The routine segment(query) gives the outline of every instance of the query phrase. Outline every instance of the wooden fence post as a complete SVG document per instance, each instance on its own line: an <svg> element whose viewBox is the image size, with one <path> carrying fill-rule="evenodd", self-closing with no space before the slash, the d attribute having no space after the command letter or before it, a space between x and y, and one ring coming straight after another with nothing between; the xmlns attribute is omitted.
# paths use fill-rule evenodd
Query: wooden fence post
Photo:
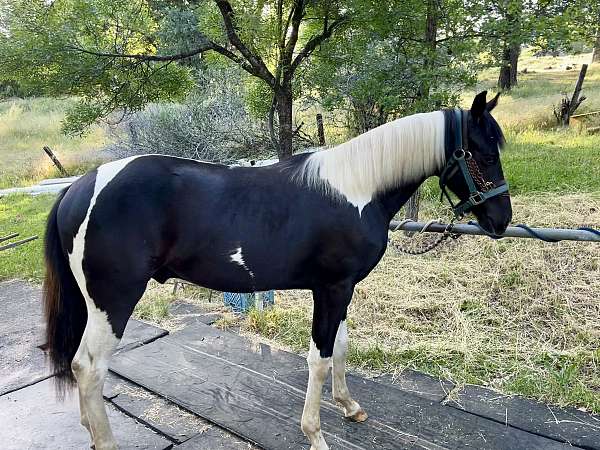
<svg viewBox="0 0 600 450"><path fill-rule="evenodd" d="M320 146L324 146L326 145L324 132L323 120L322 113L321 115L320 113L316 115L316 119L318 132L318 138L319 144Z"/></svg>
<svg viewBox="0 0 600 450"><path fill-rule="evenodd" d="M405 206L405 219L410 219L418 222L419 209L420 203L420 188L410 197ZM408 236L411 236L415 233L407 231L404 233Z"/></svg>
<svg viewBox="0 0 600 450"><path fill-rule="evenodd" d="M68 176L68 174L58 159L54 154L51 149L47 146L44 146L43 149L44 151L52 161L54 164L59 170L63 176Z"/></svg>
<svg viewBox="0 0 600 450"><path fill-rule="evenodd" d="M570 99L566 96L562 100L558 110L554 107L554 114L559 125L568 126L570 121L570 117L574 114L576 110L586 98L585 96L580 96L584 79L585 78L588 66L587 64L583 64L577 81L573 95Z"/></svg>

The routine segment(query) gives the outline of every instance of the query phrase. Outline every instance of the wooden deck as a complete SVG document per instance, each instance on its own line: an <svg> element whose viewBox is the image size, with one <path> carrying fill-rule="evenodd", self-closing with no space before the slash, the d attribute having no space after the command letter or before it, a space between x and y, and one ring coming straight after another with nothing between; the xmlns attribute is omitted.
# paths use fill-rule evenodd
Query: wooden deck
<svg viewBox="0 0 600 450"><path fill-rule="evenodd" d="M123 448L166 449L309 449L299 427L307 378L305 359L212 327L199 320L186 320L184 329L171 333L133 320L111 366L112 373L105 387L105 394L116 435ZM366 423L358 424L346 421L331 399L330 384L326 384L322 406L322 428L332 449L549 449L572 448L600 449L600 418L576 410L556 408L518 397L507 397L479 386L468 386L458 391L449 381L441 381L420 373L408 371L397 378L386 376L373 380L354 375L349 376L348 383L352 393L370 415ZM87 434L78 423L76 402L56 403L51 391L52 377L44 369L45 360L37 346L41 329L39 312L39 288L22 282L0 283L0 316L8 319L0 327L0 354L2 361L0 380L0 447L4 449L31 448L81 448Z"/></svg>

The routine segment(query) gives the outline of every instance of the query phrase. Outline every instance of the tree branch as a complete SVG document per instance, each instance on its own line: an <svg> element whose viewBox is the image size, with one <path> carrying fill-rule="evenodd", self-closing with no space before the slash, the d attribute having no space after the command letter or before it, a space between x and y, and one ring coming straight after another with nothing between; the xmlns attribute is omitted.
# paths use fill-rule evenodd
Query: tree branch
<svg viewBox="0 0 600 450"><path fill-rule="evenodd" d="M257 70L241 57L225 47L210 41L206 41L201 47L182 53L171 55L132 54L128 54L112 52L104 52L91 50L76 46L71 46L67 47L68 50L100 57L129 59L147 62L171 62L189 58L200 54L206 51L214 51L226 57L241 66L245 70L251 74L258 77L262 77Z"/></svg>
<svg viewBox="0 0 600 450"><path fill-rule="evenodd" d="M223 18L225 28L229 42L239 51L253 69L252 74L264 80L271 86L273 86L275 81L274 77L264 63L261 58L253 54L251 50L243 43L237 33L233 20L233 10L230 3L226 0L215 0L215 2L220 11Z"/></svg>
<svg viewBox="0 0 600 450"><path fill-rule="evenodd" d="M196 49L173 55L161 55L139 54L129 54L105 52L90 50L81 47L71 46L65 47L69 50L100 57L120 58L131 59L142 61L153 61L158 62L173 61L185 59L195 56L205 51L214 50L217 45L211 42L207 42L205 45Z"/></svg>
<svg viewBox="0 0 600 450"><path fill-rule="evenodd" d="M341 16L335 20L328 26L325 20L323 31L318 35L311 37L308 41L305 46L295 58L291 65L289 73L293 74L302 61L311 55L312 53L320 44L331 36L335 30L343 25L349 20L349 16Z"/></svg>
<svg viewBox="0 0 600 450"><path fill-rule="evenodd" d="M284 70L292 62L293 54L298 38L300 25L304 14L304 10L305 6L303 0L295 0L291 15L291 25L292 27L288 41L285 46L280 62Z"/></svg>

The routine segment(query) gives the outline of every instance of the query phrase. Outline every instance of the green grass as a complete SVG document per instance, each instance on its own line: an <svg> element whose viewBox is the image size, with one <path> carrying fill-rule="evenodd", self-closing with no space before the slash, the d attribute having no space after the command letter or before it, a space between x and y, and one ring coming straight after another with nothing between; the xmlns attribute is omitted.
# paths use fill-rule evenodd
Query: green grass
<svg viewBox="0 0 600 450"><path fill-rule="evenodd" d="M568 193L585 192L600 192L600 136L583 134L568 130L547 130L531 129L518 133L511 133L507 136L508 144L506 149L502 156L503 168L510 185L511 193L516 194L546 192Z"/></svg>
<svg viewBox="0 0 600 450"><path fill-rule="evenodd" d="M147 290L145 294L135 307L134 316L139 319L159 324L166 320L170 317L169 307L174 298L170 293L162 292L152 292L151 290Z"/></svg>
<svg viewBox="0 0 600 450"><path fill-rule="evenodd" d="M38 239L14 248L0 252L0 280L18 278L41 282L44 274L43 251L43 240L46 218L56 197L50 195L36 196L11 195L7 197L0 197L0 235L5 236L12 233L20 233L19 238L25 238L34 235L39 235Z"/></svg>
<svg viewBox="0 0 600 450"><path fill-rule="evenodd" d="M64 118L67 110L73 103L73 99L35 98L28 99L13 99L0 102L0 188L29 184L44 178L58 175L52 163L42 150L43 146L49 146L71 174L81 173L81 170L97 165L99 158L98 151L104 147L108 140L102 127L93 127L84 137L68 137L61 133L61 122Z"/></svg>

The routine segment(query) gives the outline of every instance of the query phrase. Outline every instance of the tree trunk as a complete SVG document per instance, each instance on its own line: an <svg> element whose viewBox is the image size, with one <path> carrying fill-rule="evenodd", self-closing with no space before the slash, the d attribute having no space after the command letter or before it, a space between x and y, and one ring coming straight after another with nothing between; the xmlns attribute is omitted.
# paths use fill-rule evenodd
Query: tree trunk
<svg viewBox="0 0 600 450"><path fill-rule="evenodd" d="M508 90L517 85L518 61L521 49L519 43L510 43L504 48L502 64L498 81L498 87L502 90Z"/></svg>
<svg viewBox="0 0 600 450"><path fill-rule="evenodd" d="M432 70L435 65L436 57L438 25L439 19L439 11L441 7L441 0L428 0L427 3L426 22L425 35L425 40L427 48L425 56L424 66L429 70ZM421 84L419 88L418 96L425 99L429 98L430 88L430 80L424 80Z"/></svg>
<svg viewBox="0 0 600 450"><path fill-rule="evenodd" d="M291 84L282 86L277 93L277 108L279 127L279 145L278 154L279 160L284 160L290 158L293 152L292 144L293 136L292 108L293 102Z"/></svg>
<svg viewBox="0 0 600 450"><path fill-rule="evenodd" d="M592 59L592 64L596 63L600 63L600 25L599 23L596 33L595 41L593 50ZM600 22L600 17L599 20Z"/></svg>

